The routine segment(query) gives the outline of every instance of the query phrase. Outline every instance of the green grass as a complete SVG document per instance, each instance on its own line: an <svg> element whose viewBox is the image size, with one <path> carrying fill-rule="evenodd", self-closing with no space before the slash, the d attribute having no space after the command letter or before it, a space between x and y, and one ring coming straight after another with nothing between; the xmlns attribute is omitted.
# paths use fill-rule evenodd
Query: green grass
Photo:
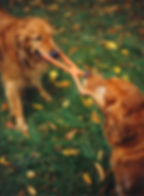
<svg viewBox="0 0 144 196"><path fill-rule="evenodd" d="M95 195L113 195L113 179L109 163L110 149L103 135L103 117L100 111L94 104L89 107L85 107L82 102L82 98L77 91L76 86L68 75L57 69L59 76L57 81L70 80L72 85L68 88L56 88L49 78L47 73L43 80L44 85L48 92L50 92L53 98L52 103L45 103L40 97L36 91L29 92L24 100L25 112L30 129L30 139L27 139L20 133L14 130L8 129L5 125L10 118L9 113L0 109L0 126L1 130L0 145L0 196L30 195L27 191L27 186L32 185L37 191L37 195L42 196L53 196L57 195L62 196L70 196L74 195L78 196ZM9 8L9 11L18 17L29 15L35 15L43 17L47 19L56 27L57 31L55 38L56 41L66 54L83 69L96 68L106 77L116 76L121 77L127 77L134 83L144 92L144 67L142 26L144 25L142 18L143 11L138 3L132 3L128 9L123 1L108 1L80 1L72 0L68 2L63 0L57 0L52 3L45 3L45 9L41 9L37 6L31 7L28 13L23 9L31 6L27 5L23 6L17 4L14 8ZM101 182L98 170L94 167L94 163L100 163L106 174L105 180ZM65 156L62 151L69 148L79 150L78 154L74 156ZM111 41L115 43L117 47L116 51L108 49L103 45L104 41ZM100 123L97 124L92 121L91 116L92 111L96 111L100 119ZM75 128L77 133L71 140L67 140L65 135ZM6 101L3 88L1 84L0 93L0 106ZM85 183L82 177L84 173L88 173L91 179L92 183L89 185ZM26 178L26 174L29 170L33 170L36 175L33 179ZM118 5L118 11L111 12L107 12L107 6L111 9L113 5ZM32 107L35 102L43 106L43 110L37 110ZM51 11L47 8L53 3L58 7L56 11ZM122 71L118 74L113 71L117 65ZM10 164L3 164L2 159L3 155ZM121 53L124 48L129 52L128 56ZM70 104L66 108L63 103L66 101ZM74 47L78 50L72 53ZM57 68L51 67L52 70ZM76 28L75 24L78 24Z"/></svg>

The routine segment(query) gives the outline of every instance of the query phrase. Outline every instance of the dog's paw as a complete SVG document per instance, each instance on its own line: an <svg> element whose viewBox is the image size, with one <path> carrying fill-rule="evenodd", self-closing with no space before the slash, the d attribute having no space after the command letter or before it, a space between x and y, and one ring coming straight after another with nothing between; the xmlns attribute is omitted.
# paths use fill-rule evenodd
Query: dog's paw
<svg viewBox="0 0 144 196"><path fill-rule="evenodd" d="M47 102L51 102L52 101L52 97L48 94L43 94L42 96L43 100Z"/></svg>
<svg viewBox="0 0 144 196"><path fill-rule="evenodd" d="M29 136L28 125L27 124L23 119L19 118L20 119L17 119L16 125L16 129L20 131L24 136L29 137L30 135Z"/></svg>

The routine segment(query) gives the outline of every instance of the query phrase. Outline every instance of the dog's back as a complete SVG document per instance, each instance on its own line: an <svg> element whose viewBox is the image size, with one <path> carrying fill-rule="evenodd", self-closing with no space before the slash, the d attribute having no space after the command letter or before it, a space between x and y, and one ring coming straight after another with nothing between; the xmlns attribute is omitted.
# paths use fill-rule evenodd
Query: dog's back
<svg viewBox="0 0 144 196"><path fill-rule="evenodd" d="M15 18L10 15L2 9L0 9L0 19L1 17L0 24L0 34L4 31L5 31L8 26L12 24L15 19Z"/></svg>

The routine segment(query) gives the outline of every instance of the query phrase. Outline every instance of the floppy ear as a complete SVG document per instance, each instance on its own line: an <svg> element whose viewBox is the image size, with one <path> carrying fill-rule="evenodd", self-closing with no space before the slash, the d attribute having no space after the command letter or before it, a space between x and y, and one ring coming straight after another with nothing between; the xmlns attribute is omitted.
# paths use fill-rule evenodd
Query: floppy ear
<svg viewBox="0 0 144 196"><path fill-rule="evenodd" d="M19 30L16 34L15 36L15 40L16 46L18 49L22 47L24 47L24 41L25 43L26 39L28 39L28 38L23 30Z"/></svg>
<svg viewBox="0 0 144 196"><path fill-rule="evenodd" d="M21 23L21 20L18 24L17 29L15 31L15 39L16 47L19 48L21 47L25 39L27 31L24 29L26 29L27 21L22 21Z"/></svg>

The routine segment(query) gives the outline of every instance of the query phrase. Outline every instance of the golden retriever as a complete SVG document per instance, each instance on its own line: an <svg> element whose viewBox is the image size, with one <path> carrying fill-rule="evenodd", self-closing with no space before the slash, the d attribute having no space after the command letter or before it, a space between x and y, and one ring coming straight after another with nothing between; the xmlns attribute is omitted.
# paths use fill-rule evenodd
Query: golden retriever
<svg viewBox="0 0 144 196"><path fill-rule="evenodd" d="M60 55L65 58L64 54L58 50L57 46L53 40L53 28L43 19L36 17L27 18L23 19L18 19L10 15L3 11L0 11L0 18L3 20L0 20L0 71L2 75L2 79L9 104L11 115L14 116L16 123L16 127L21 130L26 134L28 129L27 123L26 123L23 112L21 96L21 92L24 88L33 86L37 88L41 95L46 101L50 101L51 98L47 92L43 88L40 80L43 73L47 71L47 64L44 58L42 58L41 51L43 51L45 55L49 56L53 59L59 57Z"/></svg>
<svg viewBox="0 0 144 196"><path fill-rule="evenodd" d="M99 73L95 72L96 73L90 73L85 75L85 81L82 85L77 77L78 87L81 93L91 95L101 109L105 116L104 129L105 134L108 141L112 147L112 156L111 160L114 173L117 185L117 191L119 195L123 196L140 195L144 195L144 98L143 94L139 91L137 87L131 83L127 81L117 78L104 79Z"/></svg>

